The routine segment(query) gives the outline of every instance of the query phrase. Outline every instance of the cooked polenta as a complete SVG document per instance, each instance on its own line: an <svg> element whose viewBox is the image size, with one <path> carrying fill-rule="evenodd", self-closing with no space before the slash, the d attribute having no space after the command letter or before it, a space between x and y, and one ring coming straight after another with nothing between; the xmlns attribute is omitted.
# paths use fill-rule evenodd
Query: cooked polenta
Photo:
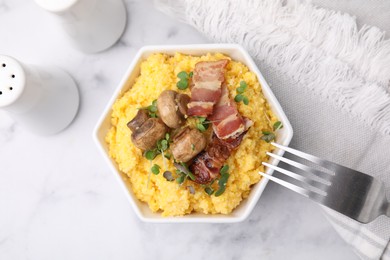
<svg viewBox="0 0 390 260"><path fill-rule="evenodd" d="M229 214L249 195L251 186L258 182L261 178L257 171L264 171L261 161L267 161L266 152L272 150L271 145L261 139L263 135L262 130L272 130L272 126L278 120L271 111L262 93L261 87L254 73L250 72L246 66L239 62L234 61L222 54L209 54L198 57L177 53L173 56L162 54L153 54L143 61L140 68L140 74L131 88L116 100L112 108L111 128L106 137L106 141L109 146L109 154L117 163L120 170L128 177L128 181L138 199L148 204L152 212L161 212L162 216L180 216L194 212L209 214ZM237 95L236 88L240 86L240 82L245 81L248 87L244 92L249 101L247 105L242 102L237 102L237 108L241 115L252 120L253 124L249 129L238 148L232 152L226 163L229 167L229 176L224 193L220 196L210 195L205 192L205 186L196 183L187 178L181 185L175 180L169 181L163 176L163 172L170 171L175 179L175 170L173 158L167 159L161 155L156 156L152 161L146 159L142 150L135 147L131 140L131 132L126 124L137 114L139 109L150 105L160 94L164 90L170 89L183 93L190 94L190 90L177 90L178 72L192 72L196 63L202 61L215 61L221 59L227 59L231 60L226 67L225 80L231 99ZM159 165L159 174L151 174L152 165ZM196 119L189 118L185 124L194 127ZM217 190L218 183L214 182L213 186Z"/></svg>

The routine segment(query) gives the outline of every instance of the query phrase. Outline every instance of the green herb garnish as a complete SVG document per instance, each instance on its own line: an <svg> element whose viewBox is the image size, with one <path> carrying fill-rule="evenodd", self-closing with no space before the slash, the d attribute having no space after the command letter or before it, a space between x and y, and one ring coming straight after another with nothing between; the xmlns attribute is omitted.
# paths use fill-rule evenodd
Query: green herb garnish
<svg viewBox="0 0 390 260"><path fill-rule="evenodd" d="M189 170L188 175L188 176L193 182L195 179L195 175L191 172Z"/></svg>
<svg viewBox="0 0 390 260"><path fill-rule="evenodd" d="M228 172L229 168L229 166L228 165L224 165L220 170L221 176L218 181L218 183L219 189L215 192L215 196L217 197L223 194L225 191L228 179L230 175Z"/></svg>
<svg viewBox="0 0 390 260"><path fill-rule="evenodd" d="M163 168L165 171L166 167L166 163L165 159L169 159L168 160L172 157L171 156L170 154L165 154L164 152L169 148L169 144L170 136L168 132L165 136L165 139L161 139L157 141L156 146L157 147L151 150L147 150L144 154L145 158L150 161L154 160L157 155L160 154L162 155L163 164L164 168ZM157 164L153 165L151 169L154 174L158 174L156 170L156 165ZM157 165L159 168L157 169L161 168Z"/></svg>
<svg viewBox="0 0 390 260"><path fill-rule="evenodd" d="M158 175L160 172L160 166L156 164L154 164L151 168L151 172L156 175Z"/></svg>
<svg viewBox="0 0 390 260"><path fill-rule="evenodd" d="M237 93L241 94L244 93L247 87L247 83L245 81L241 81L240 83L240 87L239 87L236 89Z"/></svg>
<svg viewBox="0 0 390 260"><path fill-rule="evenodd" d="M146 151L144 155L146 158L146 159L151 161L152 160L156 157L157 154L155 150L150 150Z"/></svg>
<svg viewBox="0 0 390 260"><path fill-rule="evenodd" d="M215 181L215 178L212 182L206 185L202 185L202 188L203 186L205 192L210 196L214 193L214 190L212 186Z"/></svg>
<svg viewBox="0 0 390 260"><path fill-rule="evenodd" d="M182 71L178 73L177 76L180 80L178 81L176 85L180 90L184 90L188 88L188 83L190 78L192 78L193 74L193 72L188 73L184 71Z"/></svg>
<svg viewBox="0 0 390 260"><path fill-rule="evenodd" d="M248 87L246 82L245 81L241 81L240 83L240 87L236 88L237 95L235 96L234 100L237 102L241 102L241 101L246 105L250 104L249 103L249 100L247 96L243 94L247 88Z"/></svg>
<svg viewBox="0 0 390 260"><path fill-rule="evenodd" d="M213 188L209 186L205 187L204 191L210 196L214 193L214 192Z"/></svg>
<svg viewBox="0 0 390 260"><path fill-rule="evenodd" d="M207 130L205 126L201 124L197 124L196 126L199 131L204 132Z"/></svg>
<svg viewBox="0 0 390 260"><path fill-rule="evenodd" d="M229 167L228 165L224 165L220 170L221 175L222 174L224 174L228 173Z"/></svg>
<svg viewBox="0 0 390 260"><path fill-rule="evenodd" d="M145 154L145 157L149 160L153 160L159 153L163 154L169 147L169 143L170 137L168 133L167 133L165 137L165 139L161 139L157 141L156 146L156 148L152 150L148 150ZM165 156L164 154L164 157L169 157L168 160L170 157L170 155ZM152 159L149 159L150 158Z"/></svg>
<svg viewBox="0 0 390 260"><path fill-rule="evenodd" d="M243 101L244 104L247 105L249 104L249 100L248 97L244 96Z"/></svg>
<svg viewBox="0 0 390 260"><path fill-rule="evenodd" d="M178 178L176 179L179 184L183 183L187 178L189 178L194 181L195 179L195 175L189 170L187 165L183 162L179 163L175 162L174 165L176 168L177 169L176 172L178 176Z"/></svg>
<svg viewBox="0 0 390 260"><path fill-rule="evenodd" d="M236 102L240 102L244 99L244 95L240 94L237 94L234 99Z"/></svg>
<svg viewBox="0 0 390 260"><path fill-rule="evenodd" d="M206 122L206 117L198 117L198 121L199 123L203 123Z"/></svg>
<svg viewBox="0 0 390 260"><path fill-rule="evenodd" d="M282 125L281 121L276 121L278 122L275 122L273 126L273 130L275 131L279 129L283 128L283 123Z"/></svg>
<svg viewBox="0 0 390 260"><path fill-rule="evenodd" d="M160 153L161 153L163 162L164 170L168 169L167 168L165 159L170 159L170 155L168 155L168 158L165 154L165 152L169 147L170 136L168 132L167 134L166 132L165 139L160 139L157 143L157 152Z"/></svg>
<svg viewBox="0 0 390 260"><path fill-rule="evenodd" d="M224 193L226 188L224 187L220 187L215 193L214 195L217 197L218 197Z"/></svg>
<svg viewBox="0 0 390 260"><path fill-rule="evenodd" d="M262 131L263 135L261 138L261 140L263 140L267 142L268 143L274 140L276 136L275 135L273 132L267 131Z"/></svg>
<svg viewBox="0 0 390 260"><path fill-rule="evenodd" d="M144 109L148 110L149 116L153 118L157 118L157 113L158 109L157 108L157 100L153 100L151 105L150 105L146 107L141 108L139 109Z"/></svg>
<svg viewBox="0 0 390 260"><path fill-rule="evenodd" d="M182 167L178 169L183 171L182 172L186 174L191 180L195 180L195 177L192 172L191 172L186 164L187 163L181 162L180 163L180 164Z"/></svg>
<svg viewBox="0 0 390 260"><path fill-rule="evenodd" d="M191 144L191 148L193 152L195 149L195 145L193 144Z"/></svg>
<svg viewBox="0 0 390 260"><path fill-rule="evenodd" d="M182 184L184 181L186 177L186 175L184 174L179 174L178 178L176 180L178 184Z"/></svg>
<svg viewBox="0 0 390 260"><path fill-rule="evenodd" d="M157 149L160 151L158 152L163 152L168 149L168 141L166 139L162 139L158 141L157 144Z"/></svg>
<svg viewBox="0 0 390 260"><path fill-rule="evenodd" d="M177 86L180 90L184 90L188 88L188 80L184 79L182 81L181 79L178 83L177 81Z"/></svg>
<svg viewBox="0 0 390 260"><path fill-rule="evenodd" d="M187 79L188 77L188 76L187 72L183 71L182 71L178 73L177 76L179 79Z"/></svg>
<svg viewBox="0 0 390 260"><path fill-rule="evenodd" d="M268 143L274 140L275 140L276 136L275 131L279 130L279 129L283 128L283 124L279 121L278 121L273 124L273 131L265 130L262 131L263 136L261 136L261 140L263 140L267 142Z"/></svg>
<svg viewBox="0 0 390 260"><path fill-rule="evenodd" d="M207 119L206 121L206 117L197 117L198 121L197 120L196 126L199 131L204 132L208 129L210 123Z"/></svg>

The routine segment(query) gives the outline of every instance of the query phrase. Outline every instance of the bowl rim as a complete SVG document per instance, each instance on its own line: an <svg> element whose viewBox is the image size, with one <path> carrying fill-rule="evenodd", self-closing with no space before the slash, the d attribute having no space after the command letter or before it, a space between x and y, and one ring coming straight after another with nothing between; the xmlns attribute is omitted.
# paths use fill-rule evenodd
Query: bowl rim
<svg viewBox="0 0 390 260"><path fill-rule="evenodd" d="M171 52L177 52L190 55L188 52L197 51L203 51L203 55L210 52L220 52L221 49L241 52L245 60L245 64L257 77L262 89L262 91L268 103L272 104L272 110L277 112L279 120L283 122L283 126L286 135L280 143L288 147L293 135L293 129L290 122L268 84L252 58L244 48L238 44L186 44L184 45L150 45L140 48L132 60L130 64L98 119L93 131L93 139L95 144L114 175L119 183L138 218L143 222L156 223L231 223L242 222L250 215L264 190L269 180L263 177L256 185L260 186L254 195L248 203L243 213L238 216L225 215L221 214L215 215L211 215L204 214L200 216L193 216L189 215L170 217L163 217L157 211L155 218L147 217L143 214L135 201L136 198L131 196L129 190L121 176L119 170L115 167L114 163L109 157L103 146L102 141L99 137L99 131L107 117L112 111L112 106L122 93L122 91L129 78L144 54L148 52L164 53ZM284 151L280 150L276 153L281 156L284 154ZM267 173L272 175L273 169L267 169ZM275 159L271 163L276 165L279 161Z"/></svg>

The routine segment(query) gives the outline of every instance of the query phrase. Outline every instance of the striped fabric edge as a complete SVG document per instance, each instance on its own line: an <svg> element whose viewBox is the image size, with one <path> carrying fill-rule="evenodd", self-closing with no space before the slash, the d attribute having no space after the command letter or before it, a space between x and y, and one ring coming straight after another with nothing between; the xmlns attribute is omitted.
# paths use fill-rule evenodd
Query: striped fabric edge
<svg viewBox="0 0 390 260"><path fill-rule="evenodd" d="M390 259L390 251L388 248L388 241L379 237L364 227L364 226L357 222L349 219L339 213L325 207L321 207L325 210L325 215L329 221L335 229L343 238L354 250L361 259L369 260L386 259Z"/></svg>

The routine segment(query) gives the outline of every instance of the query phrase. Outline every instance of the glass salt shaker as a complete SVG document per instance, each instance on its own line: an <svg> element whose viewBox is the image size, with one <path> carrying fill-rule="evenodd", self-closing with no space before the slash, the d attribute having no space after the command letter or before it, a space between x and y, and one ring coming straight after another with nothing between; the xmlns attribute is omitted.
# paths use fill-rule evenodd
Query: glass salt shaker
<svg viewBox="0 0 390 260"><path fill-rule="evenodd" d="M75 48L87 53L96 53L111 47L121 36L125 28L127 16L125 6L122 0L34 0L38 5L45 10L53 14L59 21L66 33L70 41Z"/></svg>
<svg viewBox="0 0 390 260"><path fill-rule="evenodd" d="M46 67L21 63L17 60L9 56L0 55L0 109L5 110L19 123L34 133L42 135L51 135L59 132L68 126L73 120L78 110L79 104L79 94L78 89L73 79L65 72L58 68L51 66Z"/></svg>

